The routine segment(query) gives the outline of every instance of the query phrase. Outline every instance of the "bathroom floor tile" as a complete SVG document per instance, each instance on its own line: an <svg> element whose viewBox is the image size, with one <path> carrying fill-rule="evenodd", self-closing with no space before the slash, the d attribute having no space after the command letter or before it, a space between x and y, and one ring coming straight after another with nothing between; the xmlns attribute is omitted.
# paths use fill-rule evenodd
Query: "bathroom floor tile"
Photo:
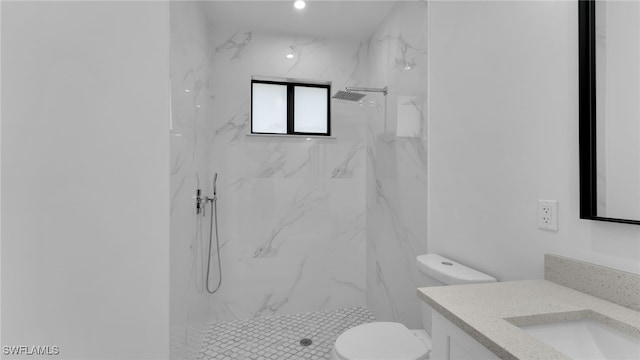
<svg viewBox="0 0 640 360"><path fill-rule="evenodd" d="M170 353L170 359L174 360L195 360L202 346L202 341L210 329L210 324L202 323L188 324L183 328L171 328Z"/></svg>
<svg viewBox="0 0 640 360"><path fill-rule="evenodd" d="M214 323L206 334L197 358L199 360L284 360L288 359L321 360L330 359L333 344L338 335L349 328L361 324L375 321L373 314L365 307L358 307L327 311L323 311L223 322ZM301 339L310 339L312 344L305 346L301 345Z"/></svg>

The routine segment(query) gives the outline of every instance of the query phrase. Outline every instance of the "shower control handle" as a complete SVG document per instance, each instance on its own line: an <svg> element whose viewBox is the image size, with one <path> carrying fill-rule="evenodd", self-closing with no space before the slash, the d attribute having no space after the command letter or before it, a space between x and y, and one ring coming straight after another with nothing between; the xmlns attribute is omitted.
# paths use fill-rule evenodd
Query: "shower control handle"
<svg viewBox="0 0 640 360"><path fill-rule="evenodd" d="M201 189L196 189L196 195L192 197L196 200L196 214L199 215L205 216L206 205L209 201L213 203L217 201L217 181L218 173L214 173L213 184L213 197L211 198L207 196L203 196Z"/></svg>
<svg viewBox="0 0 640 360"><path fill-rule="evenodd" d="M201 195L201 189L197 189L196 191L196 195L194 197L196 201L196 214L198 214L198 215L202 213L204 216L204 203L203 199Z"/></svg>

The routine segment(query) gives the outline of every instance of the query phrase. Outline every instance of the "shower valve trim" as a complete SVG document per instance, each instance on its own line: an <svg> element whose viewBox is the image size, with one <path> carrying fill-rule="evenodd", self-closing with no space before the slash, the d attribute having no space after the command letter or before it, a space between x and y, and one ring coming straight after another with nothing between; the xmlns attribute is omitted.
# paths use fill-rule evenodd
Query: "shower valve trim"
<svg viewBox="0 0 640 360"><path fill-rule="evenodd" d="M205 216L206 203L213 202L217 201L217 185L216 187L217 179L217 173L215 173L213 183L213 197L203 196L201 189L197 189L194 198L196 201L196 214L199 215Z"/></svg>

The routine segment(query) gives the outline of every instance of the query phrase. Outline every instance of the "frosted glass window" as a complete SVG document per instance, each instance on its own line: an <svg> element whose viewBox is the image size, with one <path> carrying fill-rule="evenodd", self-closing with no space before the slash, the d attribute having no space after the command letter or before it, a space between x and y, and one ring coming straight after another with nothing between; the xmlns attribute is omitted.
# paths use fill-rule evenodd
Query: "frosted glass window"
<svg viewBox="0 0 640 360"><path fill-rule="evenodd" d="M287 134L287 86L278 84L252 83L252 133L266 133Z"/></svg>
<svg viewBox="0 0 640 360"><path fill-rule="evenodd" d="M304 80L298 81L287 79L280 81L276 79L257 79L253 78L251 82L252 95L251 104L251 132L255 134L274 134L315 136L330 136L331 129L330 122L330 104L329 100L331 85L327 82L321 82L315 83Z"/></svg>
<svg viewBox="0 0 640 360"><path fill-rule="evenodd" d="M300 86L294 86L294 132L299 133L315 133L324 134L328 133L327 109L328 97L328 88Z"/></svg>

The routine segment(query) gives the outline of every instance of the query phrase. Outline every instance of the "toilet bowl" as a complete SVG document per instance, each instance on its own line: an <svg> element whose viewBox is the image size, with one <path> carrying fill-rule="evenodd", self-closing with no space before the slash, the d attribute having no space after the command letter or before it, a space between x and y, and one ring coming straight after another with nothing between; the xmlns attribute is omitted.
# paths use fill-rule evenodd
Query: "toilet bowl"
<svg viewBox="0 0 640 360"><path fill-rule="evenodd" d="M375 322L359 325L347 330L339 336L334 345L332 360L378 359L411 360L425 360L429 359L430 345L425 339L420 339L416 333L400 323L394 322Z"/></svg>
<svg viewBox="0 0 640 360"><path fill-rule="evenodd" d="M358 325L343 332L335 341L332 353L332 360L359 360L363 359L390 360L424 360L429 358L431 347L430 337L431 331L431 307L425 303L421 301L421 310L424 329L416 330L411 330L401 323L393 322L375 322ZM417 257L417 265L422 277L420 287L497 282L495 278L483 273L436 254L425 254Z"/></svg>

